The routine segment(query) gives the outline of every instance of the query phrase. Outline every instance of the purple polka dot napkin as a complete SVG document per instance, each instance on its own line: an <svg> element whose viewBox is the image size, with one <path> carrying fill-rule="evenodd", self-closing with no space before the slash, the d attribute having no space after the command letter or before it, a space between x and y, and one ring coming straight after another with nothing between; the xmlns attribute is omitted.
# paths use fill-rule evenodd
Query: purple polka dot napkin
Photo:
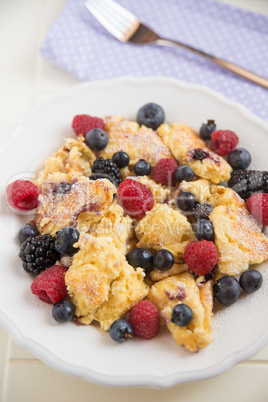
<svg viewBox="0 0 268 402"><path fill-rule="evenodd" d="M268 120L268 90L250 82L205 60L198 56L180 48L160 47L153 45L140 46L131 44L122 44L110 35L96 20L86 8L83 0L69 0L62 12L49 31L41 47L42 56L55 65L81 80L92 80L105 79L121 76L168 76L189 82L203 85L213 89L233 100L240 102L253 112L262 118ZM118 2L136 15L143 23L147 24L162 36L181 41L207 52L232 62L268 78L268 17L220 3L209 0L118 0Z"/></svg>

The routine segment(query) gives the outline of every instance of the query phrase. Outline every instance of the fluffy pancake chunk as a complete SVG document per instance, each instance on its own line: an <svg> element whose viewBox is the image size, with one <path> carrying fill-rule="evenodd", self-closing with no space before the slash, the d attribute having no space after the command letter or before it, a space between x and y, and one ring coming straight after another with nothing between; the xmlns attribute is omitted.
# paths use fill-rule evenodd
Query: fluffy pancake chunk
<svg viewBox="0 0 268 402"><path fill-rule="evenodd" d="M157 130L164 143L171 151L173 155L181 164L185 164L191 167L196 175L202 178L208 179L217 184L223 181L228 181L230 177L231 167L224 159L216 154L208 148L203 140L195 134L193 130L186 124L178 125L180 124L162 124ZM206 155L204 159L201 160L195 159L195 153L197 150L201 151Z"/></svg>
<svg viewBox="0 0 268 402"><path fill-rule="evenodd" d="M116 248L114 243L110 237L96 237L89 235L82 235L77 244L80 248L79 252L75 254L71 265L65 276L65 281L69 295L76 308L76 314L82 323L89 324L94 320L99 322L103 330L108 330L113 321L122 317L140 300L146 297L148 293L148 287L144 282L144 272L141 268L133 269L127 262L124 255Z"/></svg>
<svg viewBox="0 0 268 402"><path fill-rule="evenodd" d="M85 144L85 140L83 136L79 136L78 138L67 138L64 144L56 153L51 156L46 160L44 169L38 173L37 181L36 181L39 186L46 180L49 174L57 172L68 173L72 176L76 176L81 175L89 176L91 173L91 166L96 158L94 154L90 148Z"/></svg>
<svg viewBox="0 0 268 402"><path fill-rule="evenodd" d="M261 230L257 223L245 207L241 208L231 207L221 205L214 208L210 214L209 218L213 225L215 234L215 243L219 255L218 268L219 272L223 274L234 275L240 274L248 268L250 264L260 263L268 259L268 240Z"/></svg>
<svg viewBox="0 0 268 402"><path fill-rule="evenodd" d="M212 342L211 331L211 320L213 303L212 286L212 281L197 285L192 275L188 273L181 273L181 274L170 276L156 283L151 287L148 295L148 299L157 305L160 315L164 320L176 343L183 346L188 350L192 352L197 352L208 345ZM180 327L171 321L173 308L179 303L184 303L192 309L193 315L193 320L188 326Z"/></svg>
<svg viewBox="0 0 268 402"><path fill-rule="evenodd" d="M136 247L142 247L154 250L158 250L164 248L170 250L173 254L176 262L181 262L186 245L190 242L196 240L194 233L191 226L186 217L181 214L181 212L170 207L166 204L156 204L151 210L146 213L145 217L141 219L135 229L136 236L139 241Z"/></svg>
<svg viewBox="0 0 268 402"><path fill-rule="evenodd" d="M130 165L133 166L138 160L143 159L147 160L153 167L159 159L172 157L170 150L163 142L156 132L144 126L140 127L136 122L127 121L120 117L116 116L113 116L107 119L105 128L109 138L109 142L106 148L101 153L102 157L111 159L115 152L123 150L129 155L130 161Z"/></svg>
<svg viewBox="0 0 268 402"><path fill-rule="evenodd" d="M39 196L39 205L36 212L35 221L38 229L40 233L47 233L53 235L62 228L69 225L75 225L79 214L85 211L90 211L97 217L103 215L109 208L113 201L113 194L116 193L116 188L108 179L101 179L94 181L84 178L84 177L72 184L70 190L65 193L58 193L55 190L55 182L46 180L43 183L41 187L42 195Z"/></svg>

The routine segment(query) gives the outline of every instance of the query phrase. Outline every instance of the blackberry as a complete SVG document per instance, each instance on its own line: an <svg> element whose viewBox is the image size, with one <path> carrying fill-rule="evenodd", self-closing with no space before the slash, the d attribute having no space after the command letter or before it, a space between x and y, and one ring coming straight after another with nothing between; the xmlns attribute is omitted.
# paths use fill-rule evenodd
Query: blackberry
<svg viewBox="0 0 268 402"><path fill-rule="evenodd" d="M253 194L257 192L261 192L268 193L268 172L264 171L244 170L234 170L228 183L228 186L238 193L242 199L243 198L245 200Z"/></svg>
<svg viewBox="0 0 268 402"><path fill-rule="evenodd" d="M197 148L193 150L192 157L195 160L199 160L201 161L209 157L209 153L204 150L201 148Z"/></svg>
<svg viewBox="0 0 268 402"><path fill-rule="evenodd" d="M122 181L122 177L120 173L120 171L117 165L110 159L105 159L101 157L98 158L98 159L94 161L92 168L92 173L90 177L91 180L95 180L103 178L107 178L109 180L117 187Z"/></svg>
<svg viewBox="0 0 268 402"><path fill-rule="evenodd" d="M54 238L48 234L44 234L28 238L22 243L19 255L23 262L23 267L26 271L31 273L38 274L45 270L47 268L54 265L58 259L60 259L59 253L55 249Z"/></svg>
<svg viewBox="0 0 268 402"><path fill-rule="evenodd" d="M205 202L203 203L196 203L194 208L193 211L194 218L197 220L200 219L209 219L209 216L213 209L213 205L209 203Z"/></svg>

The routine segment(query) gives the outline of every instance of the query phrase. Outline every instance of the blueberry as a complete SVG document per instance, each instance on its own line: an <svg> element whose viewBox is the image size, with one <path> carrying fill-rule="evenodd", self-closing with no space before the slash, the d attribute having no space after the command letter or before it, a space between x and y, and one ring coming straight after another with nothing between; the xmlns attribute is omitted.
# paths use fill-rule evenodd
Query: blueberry
<svg viewBox="0 0 268 402"><path fill-rule="evenodd" d="M79 234L78 230L71 226L67 226L57 232L55 238L55 248L60 254L65 255L72 255L79 251L79 248L74 248L73 246L79 239Z"/></svg>
<svg viewBox="0 0 268 402"><path fill-rule="evenodd" d="M149 175L151 171L151 167L150 163L143 159L140 159L134 166L134 171L137 176L140 176Z"/></svg>
<svg viewBox="0 0 268 402"><path fill-rule="evenodd" d="M156 130L165 120L165 114L163 109L158 105L154 103L150 103L146 104L138 110L137 119L137 121L139 125L143 125L154 130Z"/></svg>
<svg viewBox="0 0 268 402"><path fill-rule="evenodd" d="M95 151L100 151L104 149L107 145L109 141L107 133L103 130L98 128L96 128L91 130L86 134L86 138L85 141L89 148L90 148Z"/></svg>
<svg viewBox="0 0 268 402"><path fill-rule="evenodd" d="M75 307L73 303L71 301L63 299L57 303L55 303L52 309L52 315L55 320L61 323L69 321L74 317L75 311Z"/></svg>
<svg viewBox="0 0 268 402"><path fill-rule="evenodd" d="M206 124L203 123L200 129L200 134L201 138L205 140L209 140L211 139L211 135L216 129L216 125L214 120L208 120Z"/></svg>
<svg viewBox="0 0 268 402"><path fill-rule="evenodd" d="M236 302L238 299L240 295L241 288L239 283L237 279L234 277L226 275L217 280L216 284L214 286L214 294L218 301L225 306L229 306Z"/></svg>
<svg viewBox="0 0 268 402"><path fill-rule="evenodd" d="M263 280L261 273L258 271L253 269L249 269L241 274L239 281L241 288L247 293L252 293L256 291L261 287Z"/></svg>
<svg viewBox="0 0 268 402"><path fill-rule="evenodd" d="M166 271L170 269L174 265L175 261L173 254L168 250L166 249L161 249L154 255L153 264L154 262L154 267L161 271Z"/></svg>
<svg viewBox="0 0 268 402"><path fill-rule="evenodd" d="M18 234L18 239L21 244L28 238L31 237L37 236L39 233L35 225L29 224L31 223L26 223L26 225L22 228L20 230Z"/></svg>
<svg viewBox="0 0 268 402"><path fill-rule="evenodd" d="M183 211L188 211L193 209L195 205L195 195L190 192L182 192L182 193L178 195L176 199L176 203L177 207Z"/></svg>
<svg viewBox="0 0 268 402"><path fill-rule="evenodd" d="M171 322L172 322L181 327L184 327L190 324L193 318L193 314L192 309L187 305L182 303L175 306L172 311L172 317Z"/></svg>
<svg viewBox="0 0 268 402"><path fill-rule="evenodd" d="M194 218L197 220L200 219L209 219L209 216L213 209L214 208L212 204L208 203L196 203L196 204L193 211Z"/></svg>
<svg viewBox="0 0 268 402"><path fill-rule="evenodd" d="M251 162L251 157L250 153L246 150L242 148L238 148L234 150L228 155L228 162L234 170L235 169L247 169Z"/></svg>
<svg viewBox="0 0 268 402"><path fill-rule="evenodd" d="M214 235L214 231L212 223L209 220L205 219L198 219L194 226L194 231L195 235L198 240L204 240L211 241Z"/></svg>
<svg viewBox="0 0 268 402"><path fill-rule="evenodd" d="M128 166L129 162L129 156L126 152L122 151L118 151L120 152L116 152L112 157L112 160L120 169Z"/></svg>
<svg viewBox="0 0 268 402"><path fill-rule="evenodd" d="M131 250L126 256L126 258L128 262L131 266L135 268L140 267L144 269L146 273L148 273L153 270L154 266L153 261L153 256L152 252L145 248L138 248Z"/></svg>
<svg viewBox="0 0 268 402"><path fill-rule="evenodd" d="M123 319L116 319L112 324L109 330L109 333L112 339L116 342L121 343L127 340L133 336L133 330L131 325L127 320Z"/></svg>
<svg viewBox="0 0 268 402"><path fill-rule="evenodd" d="M193 169L190 167L186 165L180 165L175 172L175 179L179 182L183 181L183 180L187 181L191 181L193 179L194 175Z"/></svg>

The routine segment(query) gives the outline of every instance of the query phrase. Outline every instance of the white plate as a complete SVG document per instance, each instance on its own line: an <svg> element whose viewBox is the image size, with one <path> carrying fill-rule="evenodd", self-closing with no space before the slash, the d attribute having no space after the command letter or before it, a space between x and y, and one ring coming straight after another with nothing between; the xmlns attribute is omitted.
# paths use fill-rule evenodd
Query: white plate
<svg viewBox="0 0 268 402"><path fill-rule="evenodd" d="M0 268L1 272L0 287L0 323L11 335L17 343L57 370L97 383L113 386L136 386L169 387L180 383L208 378L219 374L241 361L247 359L264 346L268 340L268 277L267 264L261 264L260 269L264 277L264 285L257 293L246 297L241 297L235 305L217 312L212 320L214 342L205 349L194 355L177 345L169 333L163 328L160 335L151 341L136 340L120 344L113 342L108 334L101 332L97 326L76 326L72 323L58 324L51 317L51 306L41 302L30 290L32 279L22 268L17 256L19 247L16 238L19 229L30 217L16 215L7 207L4 194L7 183L19 177L32 177L37 169L41 168L46 158L61 145L65 136L72 136L71 122L74 115L84 113L100 116L111 114L119 114L134 120L138 108L149 101L159 103L165 109L167 122L185 122L198 131L202 122L212 118L216 120L218 128L234 130L239 136L241 145L248 149L251 153L253 161L252 167L268 168L267 150L268 146L267 126L258 118L242 107L215 93L200 86L187 84L171 79L158 78L140 79L125 78L108 81L81 84L39 106L13 126L1 139L0 145L1 199L1 214L0 227L1 239Z"/></svg>

